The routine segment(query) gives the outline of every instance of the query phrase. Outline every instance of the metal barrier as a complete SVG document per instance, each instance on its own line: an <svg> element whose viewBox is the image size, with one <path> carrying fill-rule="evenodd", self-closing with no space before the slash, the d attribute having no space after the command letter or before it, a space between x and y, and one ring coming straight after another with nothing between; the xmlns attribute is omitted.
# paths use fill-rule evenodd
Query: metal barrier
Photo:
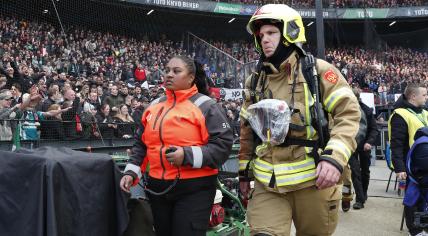
<svg viewBox="0 0 428 236"><path fill-rule="evenodd" d="M383 159L385 158L385 151L386 145L388 141L388 129L387 124L379 124L378 122L378 127L380 132L378 138L376 142L376 157Z"/></svg>
<svg viewBox="0 0 428 236"><path fill-rule="evenodd" d="M32 149L45 146L65 146L77 150L93 152L99 152L113 154L117 152L124 152L134 144L133 135L137 123L112 122L108 123L82 122L54 120L1 120L0 124L10 130L10 135L6 136L2 136L0 143L0 150L10 151L14 147Z"/></svg>

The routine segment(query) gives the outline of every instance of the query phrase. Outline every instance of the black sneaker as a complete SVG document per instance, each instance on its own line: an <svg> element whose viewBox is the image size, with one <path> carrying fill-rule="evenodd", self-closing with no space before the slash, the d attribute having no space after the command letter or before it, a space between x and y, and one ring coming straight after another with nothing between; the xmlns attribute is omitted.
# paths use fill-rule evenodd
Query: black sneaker
<svg viewBox="0 0 428 236"><path fill-rule="evenodd" d="M350 201L346 200L342 200L342 205L341 203L342 207L342 209L345 213L346 212L350 210L350 205L351 205Z"/></svg>
<svg viewBox="0 0 428 236"><path fill-rule="evenodd" d="M364 204L360 202L355 202L353 205L353 209L358 210L364 208Z"/></svg>

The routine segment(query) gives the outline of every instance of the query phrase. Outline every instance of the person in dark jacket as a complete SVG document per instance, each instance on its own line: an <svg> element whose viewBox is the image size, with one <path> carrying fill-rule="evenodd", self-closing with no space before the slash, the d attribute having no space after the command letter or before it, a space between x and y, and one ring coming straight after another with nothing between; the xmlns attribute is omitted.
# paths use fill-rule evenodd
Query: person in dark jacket
<svg viewBox="0 0 428 236"><path fill-rule="evenodd" d="M58 140L63 139L64 135L63 123L62 120L61 113L56 114L58 115L47 117L45 121L42 123L41 128L41 139L56 140ZM59 111L61 110L61 106L58 104L53 104L46 110L49 111L54 111L58 110Z"/></svg>
<svg viewBox="0 0 428 236"><path fill-rule="evenodd" d="M120 105L125 103L125 101L123 97L118 93L118 87L117 85L113 85L110 90L110 95L105 97L102 103L103 104L108 104L110 108L111 112L111 113L113 116L118 112L119 108L118 108Z"/></svg>
<svg viewBox="0 0 428 236"><path fill-rule="evenodd" d="M138 124L141 119L144 109L143 105L142 104L137 98L133 98L131 102L131 111L130 113L132 117L135 123L136 121ZM149 100L146 98L142 98L147 100Z"/></svg>
<svg viewBox="0 0 428 236"><path fill-rule="evenodd" d="M367 123L367 131L364 139L359 142L358 144L356 152L352 155L349 161L350 168L352 173L351 176L356 196L356 201L353 206L354 209L359 209L364 208L364 204L367 199L367 193L370 177L370 173L369 166L370 168L371 150L374 145L375 145L377 136L378 136L379 132L375 119L373 115L373 110L361 101L360 95L360 91L358 88L354 88L353 91L359 101L359 105L360 105L363 112L366 117Z"/></svg>
<svg viewBox="0 0 428 236"><path fill-rule="evenodd" d="M65 90L63 95L64 99L63 108L67 108L67 107L71 106L71 109L70 109L62 115L63 121L65 121L63 125L64 125L64 132L65 138L70 140L74 140L80 137L78 124L79 125L81 124L77 122L77 113L78 115L81 109L80 98L76 96L74 91L71 89Z"/></svg>
<svg viewBox="0 0 428 236"><path fill-rule="evenodd" d="M136 185L141 177L141 171L144 160L148 160L150 167L148 185L150 202L153 214L155 231L157 236L179 236L184 235L205 236L216 191L216 185L218 170L227 159L230 153L233 141L233 136L224 114L214 100L207 96L209 94L206 82L206 77L201 65L186 57L180 56L175 56L167 63L165 86L167 90L167 95L155 101L145 110L141 121L143 130L138 130L135 135L136 141L132 149L131 161L124 170L125 174L120 183L122 190L129 192L130 185Z"/></svg>
<svg viewBox="0 0 428 236"><path fill-rule="evenodd" d="M394 105L394 111L389 120L388 124L391 153L391 157L395 172L399 180L404 180L408 181L405 165L406 158L411 146L414 141L414 135L419 128L428 126L428 112L423 109L427 99L427 89L422 85L409 83L406 88L403 95L398 99ZM424 230L414 225L414 214L418 209L414 207L409 207L405 206L404 209L407 228L412 236L420 233Z"/></svg>
<svg viewBox="0 0 428 236"><path fill-rule="evenodd" d="M55 88L54 87L50 87L48 91L48 98L44 100L41 106L41 111L47 111L51 106L52 105L58 103L58 102L61 98L60 92Z"/></svg>
<svg viewBox="0 0 428 236"><path fill-rule="evenodd" d="M5 88L11 89L9 88L11 88L13 84L18 84L22 87L22 92L26 93L29 92L30 87L33 85L33 80L34 79L29 76L29 71L27 66L22 66L22 74L21 72L16 64L16 63L11 57L7 57L6 60L10 65L11 66L4 69L5 68L0 68L0 73L5 75L7 79L7 82Z"/></svg>
<svg viewBox="0 0 428 236"><path fill-rule="evenodd" d="M117 129L117 125L115 124L114 120L110 114L110 106L107 104L103 104L101 107L101 111L96 114L96 118L102 139L113 139L114 137L115 130Z"/></svg>

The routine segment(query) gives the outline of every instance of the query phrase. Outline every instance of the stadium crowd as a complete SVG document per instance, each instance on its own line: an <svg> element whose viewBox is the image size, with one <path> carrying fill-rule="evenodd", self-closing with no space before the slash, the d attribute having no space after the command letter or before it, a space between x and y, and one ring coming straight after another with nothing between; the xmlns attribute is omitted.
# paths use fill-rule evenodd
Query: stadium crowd
<svg viewBox="0 0 428 236"><path fill-rule="evenodd" d="M154 42L146 39L140 40L117 35L74 28L64 37L50 24L31 22L9 17L0 17L0 130L2 134L0 140L11 140L13 135L11 131L19 127L18 131L21 139L25 140L50 139L105 138L130 138L135 128L134 122L138 120L144 109L153 100L165 94L162 85L164 65L172 54L185 54L191 56L204 63L211 87L232 88L242 83L244 73L231 73L230 71L242 72L244 63L251 62L257 59L257 54L249 42L209 42L218 49L197 41L193 41L189 53L185 50L183 42L175 42L165 39ZM327 60L335 64L352 84L379 95L378 103L385 104L392 101L395 93L401 93L408 81L418 81L427 83L428 54L402 48L393 48L382 51L368 50L356 47L344 47L327 49ZM239 136L239 121L240 101L227 101L217 98L223 107L234 129L235 136ZM234 64L226 61L218 50L224 51L236 59ZM20 119L18 123L13 119Z"/></svg>
<svg viewBox="0 0 428 236"><path fill-rule="evenodd" d="M427 69L428 63L428 52L419 52L403 48L393 48L383 51L368 50L356 47L328 49L326 52L326 59L337 67L347 79L349 83L358 86L368 92L372 92L378 95L376 103L384 105L388 102L394 102L394 94L402 93L407 83L412 82L423 83L427 86L428 73Z"/></svg>
<svg viewBox="0 0 428 236"><path fill-rule="evenodd" d="M364 1L358 0L323 0L323 7L328 8L387 8L400 7L423 6L428 6L428 1L424 0L368 0ZM315 0L304 0L300 1L292 0L220 0L221 2L238 3L259 5L259 6L270 3L281 4L286 4L298 8L315 8Z"/></svg>

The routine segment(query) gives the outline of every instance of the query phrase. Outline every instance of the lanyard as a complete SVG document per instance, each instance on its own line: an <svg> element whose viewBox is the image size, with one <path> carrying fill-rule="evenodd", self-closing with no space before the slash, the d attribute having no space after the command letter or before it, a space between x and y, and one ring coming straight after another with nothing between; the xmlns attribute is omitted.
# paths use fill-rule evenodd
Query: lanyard
<svg viewBox="0 0 428 236"><path fill-rule="evenodd" d="M412 109L407 108L407 110L413 114L421 121L424 126L428 126L426 122L426 118L423 111L421 112L423 113L419 114L415 113Z"/></svg>

